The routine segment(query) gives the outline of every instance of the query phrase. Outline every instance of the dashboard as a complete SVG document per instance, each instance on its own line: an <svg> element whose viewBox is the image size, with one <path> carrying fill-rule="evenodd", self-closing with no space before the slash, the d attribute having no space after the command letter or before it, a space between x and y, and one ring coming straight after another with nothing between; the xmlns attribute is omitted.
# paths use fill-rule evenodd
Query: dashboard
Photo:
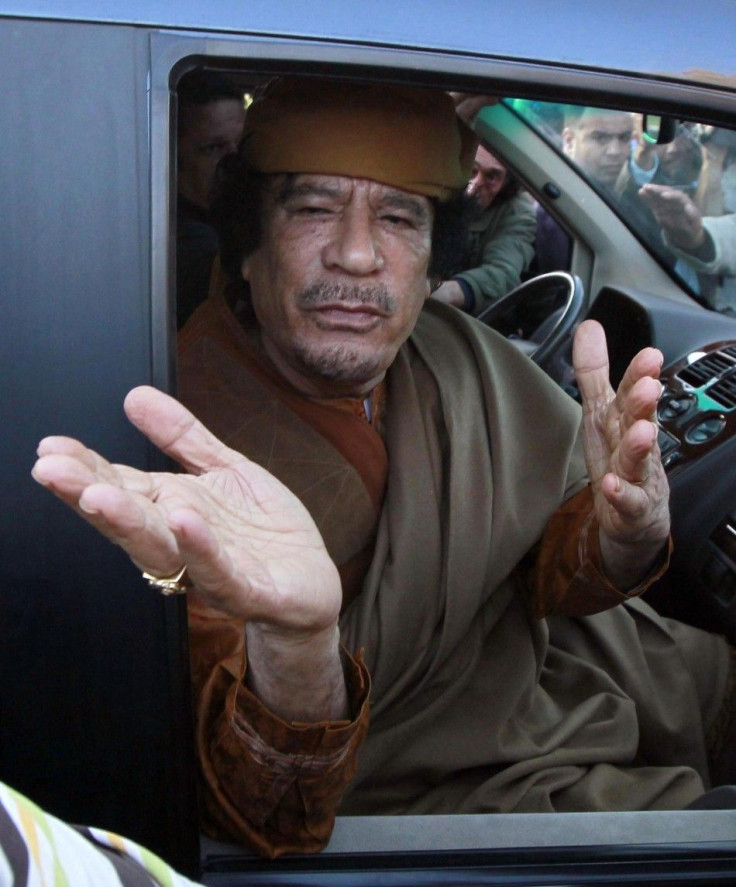
<svg viewBox="0 0 736 887"><path fill-rule="evenodd" d="M690 353L664 371L662 378L664 389L657 412L660 429L659 441L664 464L668 469L681 466L703 456L710 450L736 435L736 340L709 344Z"/></svg>
<svg viewBox="0 0 736 887"><path fill-rule="evenodd" d="M634 354L648 345L662 349L666 361L660 377L664 387L658 408L659 444L671 489L672 532L675 548L671 567L662 583L648 592L648 599L663 613L726 635L736 642L736 322L729 317L663 301L644 293L604 288L587 314L601 323L605 329L611 357L611 382L616 387Z"/></svg>

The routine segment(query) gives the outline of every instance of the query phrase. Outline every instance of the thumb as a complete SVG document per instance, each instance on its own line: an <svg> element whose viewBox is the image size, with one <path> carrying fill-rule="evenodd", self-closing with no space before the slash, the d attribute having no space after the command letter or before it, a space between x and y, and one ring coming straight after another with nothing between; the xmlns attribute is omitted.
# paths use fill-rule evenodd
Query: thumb
<svg viewBox="0 0 736 887"><path fill-rule="evenodd" d="M124 409L129 420L164 453L174 459L191 473L197 474L247 461L243 455L229 448L210 432L190 411L174 398L150 386L140 386L129 392L124 401Z"/></svg>
<svg viewBox="0 0 736 887"><path fill-rule="evenodd" d="M605 333L601 325L597 321L587 320L582 323L576 331L573 344L573 363L578 385L584 406L600 400L608 400L612 391L609 379L609 363Z"/></svg>

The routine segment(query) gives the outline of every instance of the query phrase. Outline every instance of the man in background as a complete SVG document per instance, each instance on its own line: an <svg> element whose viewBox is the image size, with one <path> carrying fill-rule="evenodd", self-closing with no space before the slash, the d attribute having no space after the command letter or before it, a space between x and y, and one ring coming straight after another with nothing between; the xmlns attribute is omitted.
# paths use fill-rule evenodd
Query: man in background
<svg viewBox="0 0 736 887"><path fill-rule="evenodd" d="M237 150L245 119L243 93L231 80L216 72L197 69L184 75L178 84L177 158L177 328L182 326L200 302L206 298L212 266L218 247L217 237L209 218L212 187L217 166L222 157Z"/></svg>
<svg viewBox="0 0 736 887"><path fill-rule="evenodd" d="M562 134L563 150L577 165L593 184L604 189L613 190L618 178L629 158L631 143L634 133L633 119L631 113L594 108L575 108L575 113L567 117Z"/></svg>
<svg viewBox="0 0 736 887"><path fill-rule="evenodd" d="M442 283L433 293L433 297L476 315L520 284L522 274L533 259L536 222L534 209L529 196L521 192L519 180L489 151L480 144L476 153L471 176L465 193L470 202L466 248L461 271Z"/></svg>

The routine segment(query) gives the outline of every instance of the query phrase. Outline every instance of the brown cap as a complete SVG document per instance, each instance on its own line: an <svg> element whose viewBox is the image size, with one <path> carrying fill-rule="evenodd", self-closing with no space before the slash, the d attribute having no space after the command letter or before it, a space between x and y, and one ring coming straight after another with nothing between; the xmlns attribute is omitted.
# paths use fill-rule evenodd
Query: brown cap
<svg viewBox="0 0 736 887"><path fill-rule="evenodd" d="M248 109L244 133L244 149L248 164L254 169L267 173L303 173L350 176L370 179L408 191L444 200L454 191L464 189L470 176L476 145L474 133L457 117L452 99L444 91L384 84L364 84L322 79L284 77L273 80Z"/></svg>

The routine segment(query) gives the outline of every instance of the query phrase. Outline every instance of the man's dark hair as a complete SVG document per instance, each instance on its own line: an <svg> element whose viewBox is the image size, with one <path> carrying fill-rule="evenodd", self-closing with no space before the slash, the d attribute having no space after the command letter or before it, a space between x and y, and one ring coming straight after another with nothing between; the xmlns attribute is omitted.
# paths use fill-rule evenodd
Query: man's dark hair
<svg viewBox="0 0 736 887"><path fill-rule="evenodd" d="M493 205L500 205L510 200L520 192L522 186L519 178L507 168L506 171L506 177L503 185L493 200Z"/></svg>
<svg viewBox="0 0 736 887"><path fill-rule="evenodd" d="M234 154L223 158L218 167L211 210L211 220L218 233L220 245L220 259L223 269L233 281L240 281L242 263L260 244L262 233L262 200L265 186L271 176L249 170L244 154ZM429 275L433 279L444 279L453 273L459 253L463 251L466 238L466 206L463 192L459 192L449 200L442 202L430 199L434 207L434 217ZM287 176L283 187L285 192L289 187L291 177Z"/></svg>
<svg viewBox="0 0 736 887"><path fill-rule="evenodd" d="M191 107L200 107L217 101L228 100L243 102L243 91L228 77L218 72L202 68L196 68L184 74L180 79L177 85L178 119L178 128L180 133L185 124L186 114L182 112Z"/></svg>

